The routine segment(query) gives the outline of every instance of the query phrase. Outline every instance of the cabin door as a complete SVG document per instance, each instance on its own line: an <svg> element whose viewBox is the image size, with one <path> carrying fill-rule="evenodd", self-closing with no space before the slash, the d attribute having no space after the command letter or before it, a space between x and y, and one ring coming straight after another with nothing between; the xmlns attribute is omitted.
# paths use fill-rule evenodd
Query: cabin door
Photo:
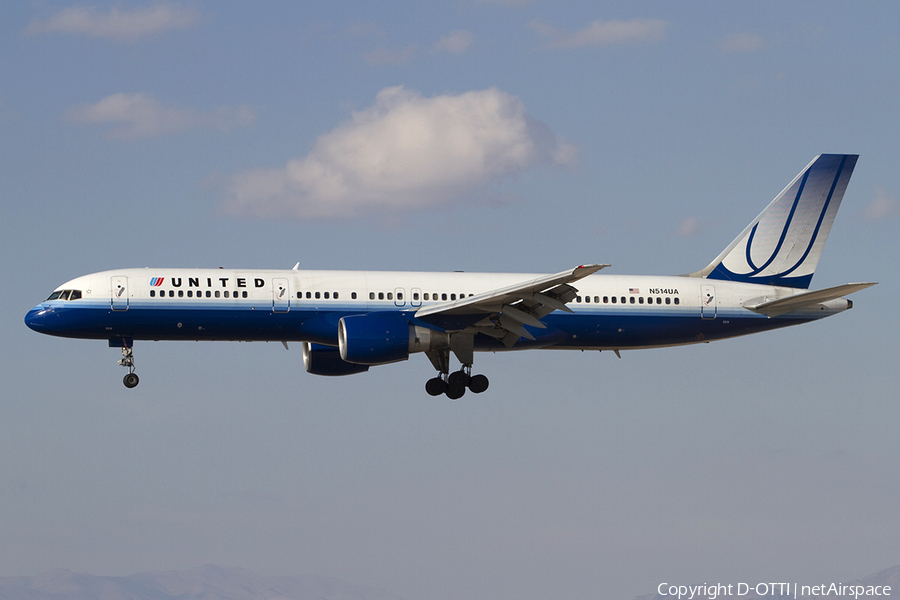
<svg viewBox="0 0 900 600"><path fill-rule="evenodd" d="M121 276L115 276L111 278L111 306L112 310L127 310L129 302L128 281L127 277Z"/></svg>
<svg viewBox="0 0 900 600"><path fill-rule="evenodd" d="M290 308L290 288L288 278L273 278L273 312L288 312Z"/></svg>
<svg viewBox="0 0 900 600"><path fill-rule="evenodd" d="M703 284L705 285L701 285L701 296L700 300L701 304L701 318L710 320L716 318L717 310L717 304L716 291L714 285Z"/></svg>

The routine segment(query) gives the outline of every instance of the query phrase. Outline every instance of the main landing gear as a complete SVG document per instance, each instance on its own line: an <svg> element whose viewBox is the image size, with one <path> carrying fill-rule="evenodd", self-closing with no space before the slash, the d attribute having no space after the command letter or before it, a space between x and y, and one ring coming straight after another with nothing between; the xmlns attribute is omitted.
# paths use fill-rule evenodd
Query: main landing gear
<svg viewBox="0 0 900 600"><path fill-rule="evenodd" d="M122 347L122 359L118 360L118 365L128 368L129 372L124 376L123 381L124 385L129 389L137 386L139 382L139 378L136 374L133 356L133 347L129 346L127 347Z"/></svg>
<svg viewBox="0 0 900 600"><path fill-rule="evenodd" d="M459 337L463 338L459 341L451 339L451 347L462 364L460 370L450 373L449 369L450 361L450 349L444 349L428 351L426 355L438 371L438 375L426 382L425 387L427 393L432 396L444 395L453 400L461 398L465 393L467 389L474 393L481 393L488 389L489 383L487 376L479 374L472 375L473 349L472 337Z"/></svg>
<svg viewBox="0 0 900 600"><path fill-rule="evenodd" d="M471 365L464 365L461 370L448 374L442 373L426 382L425 387L427 393L432 396L443 394L453 400L461 398L465 393L467 389L474 393L481 393L488 389L489 383L488 378L482 374L471 375Z"/></svg>

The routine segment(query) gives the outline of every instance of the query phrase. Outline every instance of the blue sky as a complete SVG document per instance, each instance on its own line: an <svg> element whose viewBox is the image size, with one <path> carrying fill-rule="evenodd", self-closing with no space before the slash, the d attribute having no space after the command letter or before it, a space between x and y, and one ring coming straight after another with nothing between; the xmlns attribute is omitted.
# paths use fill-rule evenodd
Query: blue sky
<svg viewBox="0 0 900 600"><path fill-rule="evenodd" d="M33 574L59 566L107 575L225 563L271 574L310 572L383 587L413 599L591 597L630 598L666 581L845 579L898 564L897 313L900 218L898 16L895 3L569 3L460 1L451 3L123 2L79 5L62 2L5 3L0 15L0 258L7 283L3 301L0 424L0 575ZM323 268L555 272L581 263L612 263L611 273L676 274L703 268L812 158L822 152L861 154L812 286L879 280L880 285L854 296L854 310L810 326L695 347L614 355L552 352L478 356L476 368L492 377L489 394L456 402L429 399L421 389L432 368L423 357L336 381L303 374L299 349L270 344L143 343L135 348L141 386L125 391L115 350L95 342L38 337L21 323L26 311L64 281L89 272L132 266Z"/></svg>

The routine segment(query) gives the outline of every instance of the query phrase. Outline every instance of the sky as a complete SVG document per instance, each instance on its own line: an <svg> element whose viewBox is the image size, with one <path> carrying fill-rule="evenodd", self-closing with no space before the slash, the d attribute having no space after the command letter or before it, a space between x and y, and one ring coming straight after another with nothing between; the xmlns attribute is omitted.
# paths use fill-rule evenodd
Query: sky
<svg viewBox="0 0 900 600"><path fill-rule="evenodd" d="M899 6L892 2L575 2L458 0L454 2L98 2L90 4L36 1L0 4L0 260L5 278L0 333L5 343L0 368L0 576L31 575L59 567L111 576L220 563L271 575L310 573L383 588L412 600L588 598L628 598L653 592L661 582L848 581L900 563L900 481L897 241L900 231ZM68 279L106 269L151 266L332 269L556 272L582 263L609 263L614 274L680 274L705 267L819 152L861 154L812 285L819 288L864 280L881 283L853 296L854 310L810 325L699 346L615 354L547 351L476 355L475 370L491 377L489 392L455 401L427 396L422 386L434 371L423 356L344 379L305 374L298 344L144 342L134 346L140 387L124 389L118 351L101 342L41 337L22 324L25 313Z"/></svg>

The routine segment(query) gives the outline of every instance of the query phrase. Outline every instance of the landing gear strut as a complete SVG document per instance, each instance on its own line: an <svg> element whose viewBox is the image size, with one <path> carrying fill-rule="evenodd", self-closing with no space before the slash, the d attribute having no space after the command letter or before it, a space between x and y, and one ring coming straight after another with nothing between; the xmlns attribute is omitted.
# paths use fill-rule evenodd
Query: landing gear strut
<svg viewBox="0 0 900 600"><path fill-rule="evenodd" d="M127 368L130 371L124 376L123 381L124 385L128 388L133 388L139 384L139 377L134 373L135 369L133 354L133 347L127 346L129 347L122 347L122 358L118 362L119 365Z"/></svg>

